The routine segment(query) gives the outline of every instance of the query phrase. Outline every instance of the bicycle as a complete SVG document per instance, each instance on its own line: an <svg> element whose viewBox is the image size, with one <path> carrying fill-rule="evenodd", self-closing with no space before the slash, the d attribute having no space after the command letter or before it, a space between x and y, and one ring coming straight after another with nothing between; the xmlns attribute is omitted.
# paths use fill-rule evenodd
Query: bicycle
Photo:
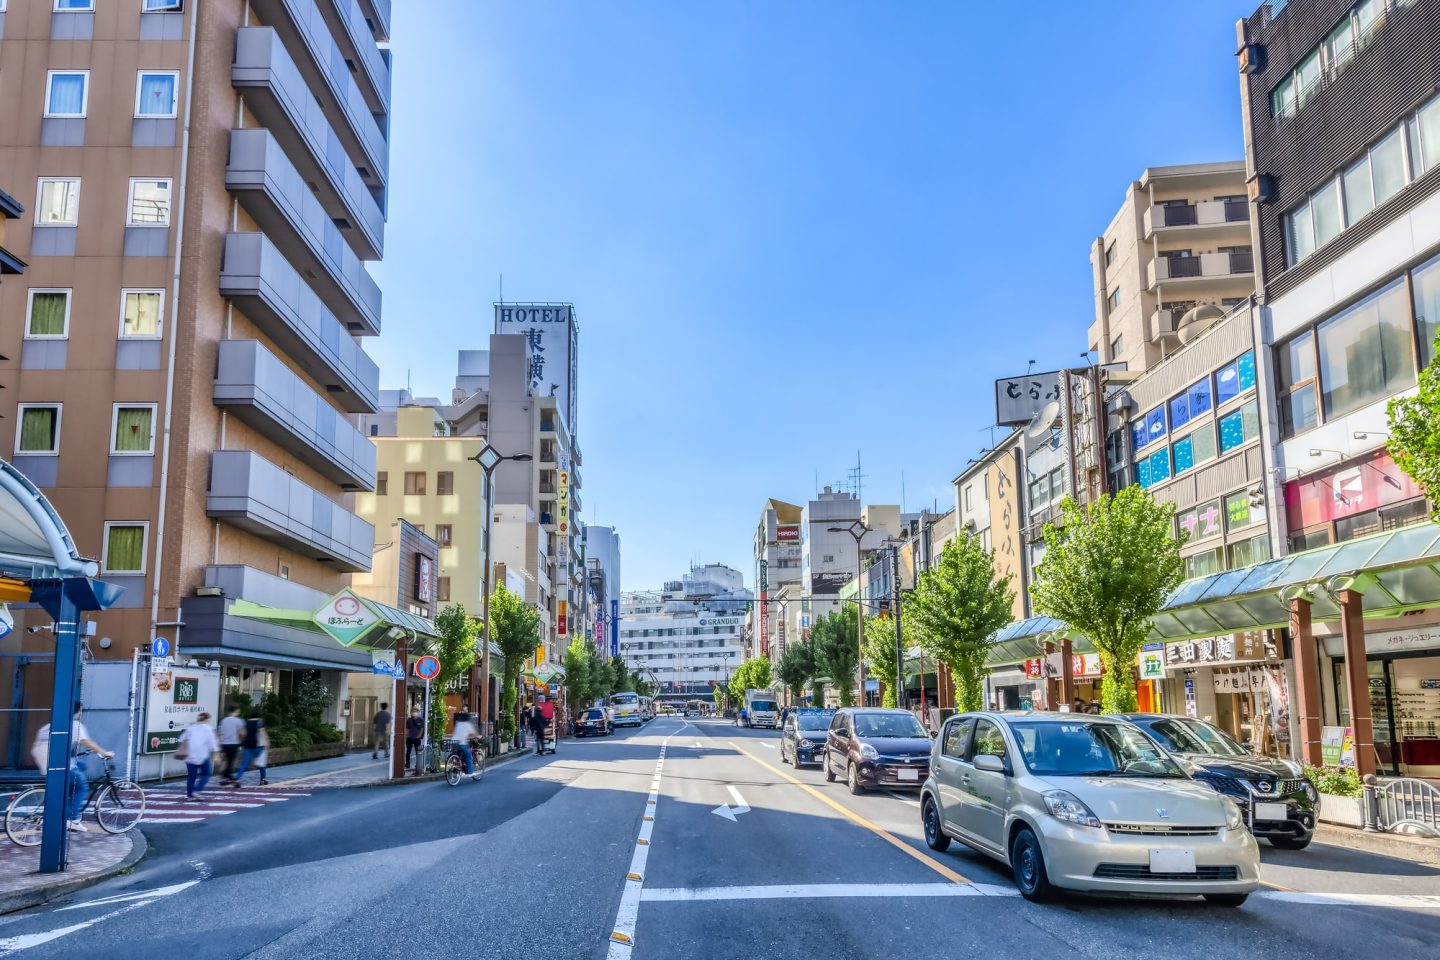
<svg viewBox="0 0 1440 960"><path fill-rule="evenodd" d="M138 784L127 779L115 779L113 775L113 761L104 757L104 776L92 783L82 811L83 818L85 808L92 808L98 823L105 832L113 834L125 833L134 828L143 817L145 808L145 792ZM26 790L15 797L5 811L5 831L10 840L20 846L31 847L41 844L46 789L41 785ZM77 755L77 759L86 755L88 751Z"/></svg>
<svg viewBox="0 0 1440 960"><path fill-rule="evenodd" d="M466 776L473 781L481 780L485 772L487 760L487 754L480 739L472 739L468 746L472 761L472 772L467 774L464 750L468 747L452 742L447 745L444 767L445 779L450 786L455 786Z"/></svg>

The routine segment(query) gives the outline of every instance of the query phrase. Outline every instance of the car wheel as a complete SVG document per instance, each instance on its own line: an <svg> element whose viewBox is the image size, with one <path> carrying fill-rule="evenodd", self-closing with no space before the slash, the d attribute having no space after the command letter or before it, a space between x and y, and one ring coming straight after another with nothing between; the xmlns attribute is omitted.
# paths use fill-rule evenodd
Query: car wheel
<svg viewBox="0 0 1440 960"><path fill-rule="evenodd" d="M1309 846L1313 838L1313 834L1308 834L1302 837L1292 836L1273 836L1269 838L1271 845L1279 849L1288 850L1302 850Z"/></svg>
<svg viewBox="0 0 1440 960"><path fill-rule="evenodd" d="M1010 860L1017 887L1024 898L1038 904L1055 900L1056 891L1049 881L1038 839L1030 828L1025 827L1018 832L1011 846Z"/></svg>
<svg viewBox="0 0 1440 960"><path fill-rule="evenodd" d="M932 798L927 797L924 801L922 809L922 820L926 842L931 849L940 852L945 852L951 846L951 839L943 830L936 804Z"/></svg>
<svg viewBox="0 0 1440 960"><path fill-rule="evenodd" d="M849 764L847 774L847 782L851 795L860 795L865 792L865 788L860 779L858 765L853 762Z"/></svg>
<svg viewBox="0 0 1440 960"><path fill-rule="evenodd" d="M830 759L829 751L825 751L822 760L822 765L824 768L826 782L835 782L836 778Z"/></svg>
<svg viewBox="0 0 1440 960"><path fill-rule="evenodd" d="M1215 894L1204 894L1205 900L1217 906L1237 908L1243 905L1249 897L1247 893L1219 893Z"/></svg>

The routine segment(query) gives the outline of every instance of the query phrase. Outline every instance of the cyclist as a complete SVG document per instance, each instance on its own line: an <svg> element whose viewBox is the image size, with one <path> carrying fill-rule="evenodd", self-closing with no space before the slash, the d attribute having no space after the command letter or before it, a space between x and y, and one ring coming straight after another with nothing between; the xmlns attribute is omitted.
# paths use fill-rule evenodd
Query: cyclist
<svg viewBox="0 0 1440 960"><path fill-rule="evenodd" d="M479 740L480 733L469 712L456 712L455 717L455 723L452 738L464 760L467 775L473 773L474 766L473 751L474 743Z"/></svg>
<svg viewBox="0 0 1440 960"><path fill-rule="evenodd" d="M66 799L66 817L70 831L88 832L81 820L81 815L88 794L89 782L77 757L78 747L83 747L109 759L115 755L90 739L87 729L81 721L82 703L76 701L71 732L71 746ZM51 726L49 722L41 727L32 746L32 757L43 775L47 769Z"/></svg>

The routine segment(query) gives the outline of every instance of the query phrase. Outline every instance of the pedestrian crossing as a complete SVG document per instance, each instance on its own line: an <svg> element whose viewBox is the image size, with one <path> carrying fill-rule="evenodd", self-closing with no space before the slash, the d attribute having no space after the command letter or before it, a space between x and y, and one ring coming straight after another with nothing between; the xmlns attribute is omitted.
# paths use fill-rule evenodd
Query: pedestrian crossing
<svg viewBox="0 0 1440 960"><path fill-rule="evenodd" d="M147 790L145 814L140 823L156 825L196 823L222 816L309 796L311 793L267 788L248 788L237 790L221 788L204 792L204 799L197 801L186 800L183 790L167 789Z"/></svg>

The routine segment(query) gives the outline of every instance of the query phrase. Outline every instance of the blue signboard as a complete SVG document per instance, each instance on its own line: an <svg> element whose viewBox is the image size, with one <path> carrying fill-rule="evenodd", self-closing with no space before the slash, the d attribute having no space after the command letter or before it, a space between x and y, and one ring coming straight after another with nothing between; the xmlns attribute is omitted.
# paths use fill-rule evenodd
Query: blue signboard
<svg viewBox="0 0 1440 960"><path fill-rule="evenodd" d="M613 658L619 656L618 645L619 602L618 599L610 599L610 656Z"/></svg>
<svg viewBox="0 0 1440 960"><path fill-rule="evenodd" d="M170 645L167 639L163 637L155 637L152 643L152 654L156 657L165 657L169 656L170 650Z"/></svg>

